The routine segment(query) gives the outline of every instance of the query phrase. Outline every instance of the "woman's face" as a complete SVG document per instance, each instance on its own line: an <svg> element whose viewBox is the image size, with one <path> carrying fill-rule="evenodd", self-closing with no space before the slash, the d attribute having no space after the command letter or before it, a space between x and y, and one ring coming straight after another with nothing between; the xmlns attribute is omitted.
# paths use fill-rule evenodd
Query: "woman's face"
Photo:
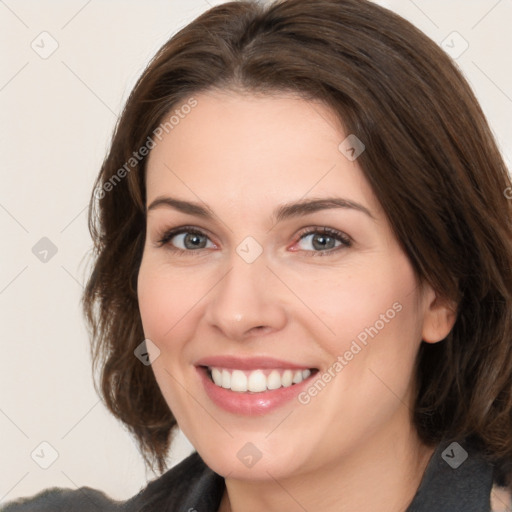
<svg viewBox="0 0 512 512"><path fill-rule="evenodd" d="M414 362L421 340L436 342L446 336L453 324L429 287L420 288L407 258L399 246L378 203L355 158L362 146L350 151L351 138L339 147L346 137L328 107L289 96L258 96L208 92L195 96L197 105L167 132L150 153L147 169L147 235L138 281L140 311L156 380L181 429L213 471L236 478L265 479L303 473L335 464L355 451L410 434Z"/></svg>

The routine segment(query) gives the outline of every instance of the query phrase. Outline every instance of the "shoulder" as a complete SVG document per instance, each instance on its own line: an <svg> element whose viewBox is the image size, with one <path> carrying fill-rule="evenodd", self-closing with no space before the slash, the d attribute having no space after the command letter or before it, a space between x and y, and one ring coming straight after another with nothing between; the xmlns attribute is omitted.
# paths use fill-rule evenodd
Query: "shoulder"
<svg viewBox="0 0 512 512"><path fill-rule="evenodd" d="M69 511L78 512L89 512L93 510L103 511L107 512L119 510L121 502L114 501L107 497L104 493L89 487L82 487L76 490L61 488L51 488L40 492L32 497L22 498L10 502L4 505L0 505L0 512L65 512Z"/></svg>
<svg viewBox="0 0 512 512"><path fill-rule="evenodd" d="M196 497L201 494L215 495L220 485L223 480L207 467L196 451L185 459L158 478L150 482L136 495L126 501L114 501L101 491L87 487L82 487L78 489L50 488L30 497L15 500L0 506L0 512L122 512L131 512L156 509L183 503L190 497L191 493Z"/></svg>
<svg viewBox="0 0 512 512"><path fill-rule="evenodd" d="M224 488L224 479L209 468L196 451L185 459L158 478L151 482L134 497L124 504L123 512L137 512L157 510L185 510L194 509L206 512L212 510L216 511L221 499Z"/></svg>

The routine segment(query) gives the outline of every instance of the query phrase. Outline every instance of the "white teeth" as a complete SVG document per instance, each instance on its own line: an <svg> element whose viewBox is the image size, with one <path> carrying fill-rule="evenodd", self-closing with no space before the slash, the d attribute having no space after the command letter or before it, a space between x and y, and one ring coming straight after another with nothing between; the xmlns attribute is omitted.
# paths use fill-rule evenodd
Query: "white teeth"
<svg viewBox="0 0 512 512"><path fill-rule="evenodd" d="M267 389L272 390L280 388L282 384L281 381L281 377L278 371L277 370L273 370L269 375L267 378Z"/></svg>
<svg viewBox="0 0 512 512"><path fill-rule="evenodd" d="M249 391L254 392L259 392L267 390L267 379L262 371L257 370L252 372L251 373L248 379L248 385L247 387Z"/></svg>
<svg viewBox="0 0 512 512"><path fill-rule="evenodd" d="M296 371L293 377L292 383L296 384L302 382L303 379L301 370L297 370L299 371Z"/></svg>
<svg viewBox="0 0 512 512"><path fill-rule="evenodd" d="M231 376L231 390L234 391L243 392L247 391L247 378L245 374L240 370L234 370Z"/></svg>
<svg viewBox="0 0 512 512"><path fill-rule="evenodd" d="M219 386L222 386L223 379L222 376L222 371L221 371L217 368L213 368L212 371L212 378L215 384Z"/></svg>
<svg viewBox="0 0 512 512"><path fill-rule="evenodd" d="M223 369L222 372L222 383L221 385L223 388L230 389L231 385L231 375L227 370Z"/></svg>
<svg viewBox="0 0 512 512"><path fill-rule="evenodd" d="M280 370L274 369L270 372L259 369L254 371L230 370L223 368L210 367L212 381L218 386L238 392L251 392L255 393L278 389L281 387L288 387L294 384L300 383L311 375L311 370L307 369L301 370Z"/></svg>
<svg viewBox="0 0 512 512"><path fill-rule="evenodd" d="M292 385L293 376L293 372L290 370L285 370L282 377L281 376L282 386L284 387L288 387Z"/></svg>

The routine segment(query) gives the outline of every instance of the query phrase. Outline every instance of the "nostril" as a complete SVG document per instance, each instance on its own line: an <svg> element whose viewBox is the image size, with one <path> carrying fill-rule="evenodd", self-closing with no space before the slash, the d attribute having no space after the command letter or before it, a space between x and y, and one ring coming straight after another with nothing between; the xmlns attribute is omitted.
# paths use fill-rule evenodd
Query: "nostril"
<svg viewBox="0 0 512 512"><path fill-rule="evenodd" d="M250 329L249 332L256 333L256 332L261 333L265 332L268 328L269 327L265 326L261 325L263 326L256 326Z"/></svg>

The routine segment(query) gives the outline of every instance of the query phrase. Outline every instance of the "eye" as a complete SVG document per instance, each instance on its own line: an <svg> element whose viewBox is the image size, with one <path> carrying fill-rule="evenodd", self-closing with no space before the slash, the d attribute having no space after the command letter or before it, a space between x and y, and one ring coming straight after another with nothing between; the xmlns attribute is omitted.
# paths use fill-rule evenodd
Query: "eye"
<svg viewBox="0 0 512 512"><path fill-rule="evenodd" d="M216 247L203 232L193 228L181 227L165 232L158 242L158 246L167 245L169 249L180 253L196 251L200 249Z"/></svg>
<svg viewBox="0 0 512 512"><path fill-rule="evenodd" d="M323 256L336 252L340 249L350 247L352 244L351 238L339 231L331 228L323 227L315 227L302 232L298 241L292 251L302 250L312 256ZM190 254L194 253L200 254L202 249L216 248L215 245L204 232L192 227L183 226L169 230L159 237L160 238L157 243L158 247L166 246L170 250L179 254L186 253Z"/></svg>
<svg viewBox="0 0 512 512"><path fill-rule="evenodd" d="M351 239L346 235L339 231L325 227L323 228L314 228L302 233L297 244L299 250L303 250L307 252L311 252L313 256L321 256L335 252L341 248L346 247L350 247L352 244Z"/></svg>

